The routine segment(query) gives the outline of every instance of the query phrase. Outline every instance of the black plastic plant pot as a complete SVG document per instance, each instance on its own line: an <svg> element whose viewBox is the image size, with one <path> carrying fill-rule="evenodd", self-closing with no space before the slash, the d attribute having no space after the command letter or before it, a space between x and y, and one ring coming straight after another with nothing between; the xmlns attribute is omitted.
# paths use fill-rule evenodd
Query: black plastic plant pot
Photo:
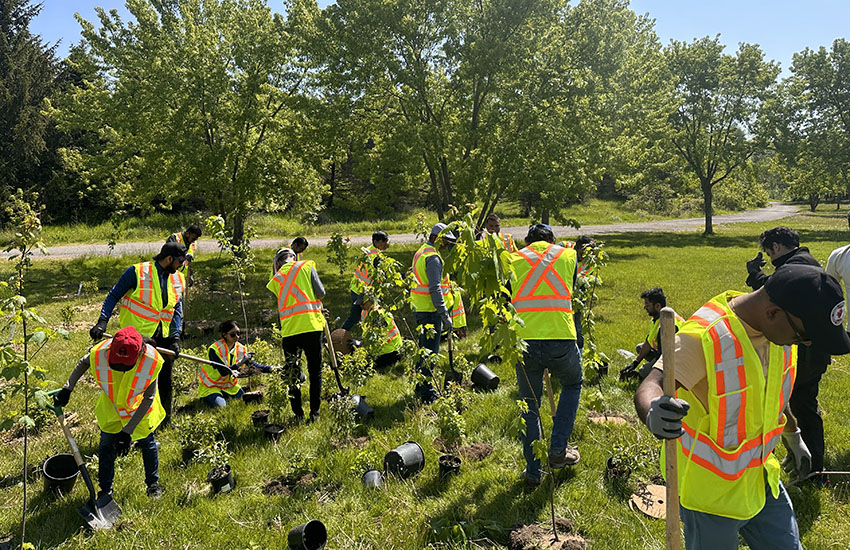
<svg viewBox="0 0 850 550"><path fill-rule="evenodd" d="M364 487L371 488L381 488L384 483L384 475L380 470L372 469L365 472L361 477L361 481Z"/></svg>
<svg viewBox="0 0 850 550"><path fill-rule="evenodd" d="M497 375L484 364L480 363L472 372L471 379L475 387L478 389L486 391L495 391L498 387L500 379Z"/></svg>
<svg viewBox="0 0 850 550"><path fill-rule="evenodd" d="M264 428L264 432L267 437L273 440L277 440L285 430L285 427L275 424L266 424Z"/></svg>
<svg viewBox="0 0 850 550"><path fill-rule="evenodd" d="M213 468L209 473L206 480L211 484L213 494L224 493L230 492L235 486L235 480L230 465L226 465L222 468Z"/></svg>
<svg viewBox="0 0 850 550"><path fill-rule="evenodd" d="M248 404L255 403L260 403L263 401L264 393L261 391L254 391L252 392L247 392L243 394L242 398L244 403Z"/></svg>
<svg viewBox="0 0 850 550"><path fill-rule="evenodd" d="M448 388L450 383L460 384L463 380L462 374L459 372L454 370L450 370L445 373L444 384L444 389Z"/></svg>
<svg viewBox="0 0 850 550"><path fill-rule="evenodd" d="M609 371L609 365L607 361L601 361L596 363L595 361L594 366L600 377L608 375Z"/></svg>
<svg viewBox="0 0 850 550"><path fill-rule="evenodd" d="M386 454L384 460L384 468L386 472L396 475L402 478L406 478L416 474L424 468L425 462L424 452L419 444L412 441L408 441L397 447Z"/></svg>
<svg viewBox="0 0 850 550"><path fill-rule="evenodd" d="M197 449L193 448L183 448L181 452L181 457L183 464L188 464L191 460L197 456Z"/></svg>
<svg viewBox="0 0 850 550"><path fill-rule="evenodd" d="M290 530L287 537L289 548L293 550L321 550L325 547L327 540L327 530L324 524L318 520L310 520L309 522L295 527Z"/></svg>
<svg viewBox="0 0 850 550"><path fill-rule="evenodd" d="M351 397L355 411L362 420L370 420L374 418L374 410L366 401L366 396L356 394Z"/></svg>
<svg viewBox="0 0 850 550"><path fill-rule="evenodd" d="M42 469L44 476L44 487L45 491L50 491L60 495L65 495L70 494L74 486L79 473L78 467L72 454L63 453L51 456L46 459L43 464Z"/></svg>
<svg viewBox="0 0 850 550"><path fill-rule="evenodd" d="M442 455L438 460L440 479L459 473L462 462L459 457L452 455Z"/></svg>
<svg viewBox="0 0 850 550"><path fill-rule="evenodd" d="M251 417L252 422L255 427L264 427L268 422L269 414L269 410L265 409L263 410L259 410L252 412Z"/></svg>

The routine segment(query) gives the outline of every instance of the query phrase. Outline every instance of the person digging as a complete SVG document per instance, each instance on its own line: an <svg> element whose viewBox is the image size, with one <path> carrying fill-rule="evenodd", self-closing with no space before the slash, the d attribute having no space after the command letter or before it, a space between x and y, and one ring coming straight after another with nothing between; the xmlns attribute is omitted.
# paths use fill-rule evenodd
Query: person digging
<svg viewBox="0 0 850 550"><path fill-rule="evenodd" d="M634 360L620 371L619 377L622 382L631 378L638 378L642 381L650 373L655 363L661 356L661 331L660 312L667 305L666 297L661 288L656 287L643 291L640 296L644 303L644 310L651 319L648 333L645 341L637 346L637 355ZM676 313L675 320L676 331L685 320ZM638 369L643 360L648 361Z"/></svg>
<svg viewBox="0 0 850 550"><path fill-rule="evenodd" d="M197 241L202 235L202 231L200 227L196 225L191 225L185 231L171 234L166 240L166 242L173 242L180 243L187 247L187 252L185 260L179 270L187 280L187 285L191 287L194 283L193 273L191 268L191 264L197 254Z"/></svg>
<svg viewBox="0 0 850 550"><path fill-rule="evenodd" d="M789 408L789 400L797 373L811 367L807 364L797 364L796 345L817 345L835 355L850 353L850 336L844 331L845 302L839 282L818 267L792 264L780 266L759 290L744 294L730 290L711 299L684 323L675 338L675 366L676 396L665 395L662 386L663 359L637 389L634 399L637 414L656 438L676 440L679 498L687 550L737 550L739 533L752 550L801 550L800 536L792 504L780 480L780 465L773 452L780 439L788 452L781 466L799 478L807 475L812 459Z"/></svg>
<svg viewBox="0 0 850 550"><path fill-rule="evenodd" d="M63 388L53 395L54 406L66 407L76 384L86 371L91 372L101 390L95 406L95 413L101 434L98 450L98 481L100 488L98 501L105 495L112 496L116 456L127 454L133 441L140 448L143 458L147 496L158 499L165 489L159 484L158 464L158 449L154 432L166 416L160 400L157 378L166 360L155 349L153 338L145 338L131 325L117 331L113 338L97 343L91 351L80 359Z"/></svg>

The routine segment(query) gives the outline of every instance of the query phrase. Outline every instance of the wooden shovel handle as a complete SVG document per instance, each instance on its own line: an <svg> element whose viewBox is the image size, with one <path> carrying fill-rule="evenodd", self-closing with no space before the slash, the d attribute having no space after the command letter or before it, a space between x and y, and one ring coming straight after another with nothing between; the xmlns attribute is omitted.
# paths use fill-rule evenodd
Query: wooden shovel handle
<svg viewBox="0 0 850 550"><path fill-rule="evenodd" d="M665 454L666 502L666 550L681 550L681 538L679 508L677 454L677 439L666 439L664 448ZM672 308L666 307L661 310L661 335L663 370L663 391L666 396L674 397L676 388L675 377L675 313Z"/></svg>

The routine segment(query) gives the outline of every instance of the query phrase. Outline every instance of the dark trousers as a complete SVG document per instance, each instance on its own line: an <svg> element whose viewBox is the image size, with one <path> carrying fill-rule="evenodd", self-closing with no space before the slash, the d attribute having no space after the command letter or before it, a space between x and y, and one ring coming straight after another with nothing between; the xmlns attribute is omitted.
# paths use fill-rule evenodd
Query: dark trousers
<svg viewBox="0 0 850 550"><path fill-rule="evenodd" d="M298 417L303 417L302 399L300 387L291 381L299 379L301 374L300 359L302 349L306 357L309 377L310 415L317 415L320 409L321 399L322 366L321 361L323 331L312 331L282 338L282 343L287 369L287 374L290 378L289 392L290 402L293 412Z"/></svg>
<svg viewBox="0 0 850 550"><path fill-rule="evenodd" d="M428 349L434 354L439 354L441 337L442 323L442 316L437 312L415 312L414 316L418 327L420 331L419 340L419 347ZM425 362L423 357L421 357L417 364L417 370L425 376L426 380L415 388L417 394L422 397L432 400L436 398L436 392L431 383L432 372L429 367ZM430 338L422 325L433 325L434 331L434 335Z"/></svg>
<svg viewBox="0 0 850 550"><path fill-rule="evenodd" d="M360 322L362 307L356 302L359 298L359 294L352 291L350 291L351 304L350 309L350 313L341 326L344 329L349 331Z"/></svg>
<svg viewBox="0 0 850 550"><path fill-rule="evenodd" d="M398 351L394 351L389 353L378 356L375 360L375 369L379 371L386 369L392 366L398 362L400 358L400 355Z"/></svg>
<svg viewBox="0 0 850 550"><path fill-rule="evenodd" d="M160 396L161 403L166 415L160 427L165 427L170 424L172 413L173 392L172 377L174 360L171 355L161 354L163 358L163 365L159 373L157 380L157 390ZM168 347L168 340L158 334L155 334L154 337L157 347Z"/></svg>
<svg viewBox="0 0 850 550"><path fill-rule="evenodd" d="M823 422L820 414L818 403L819 383L828 366L829 358L811 352L803 346L798 346L798 363L797 374L790 402L791 411L796 418L802 437L812 456L812 471L823 471L825 450Z"/></svg>
<svg viewBox="0 0 850 550"><path fill-rule="evenodd" d="M98 454L98 481L101 491L105 493L112 493L115 468L116 453L114 446L117 434L101 432ZM137 441L137 445L140 449L142 454L145 474L145 482L148 486L158 481L158 452L154 433L150 433L147 437Z"/></svg>

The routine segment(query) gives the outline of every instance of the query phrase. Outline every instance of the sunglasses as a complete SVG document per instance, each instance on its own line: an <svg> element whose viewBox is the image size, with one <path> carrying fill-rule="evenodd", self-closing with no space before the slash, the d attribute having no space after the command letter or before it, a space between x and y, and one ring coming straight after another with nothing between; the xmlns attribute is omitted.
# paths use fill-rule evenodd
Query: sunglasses
<svg viewBox="0 0 850 550"><path fill-rule="evenodd" d="M241 332L239 331L232 331L226 334L228 335L228 336L237 338L241 336Z"/></svg>
<svg viewBox="0 0 850 550"><path fill-rule="evenodd" d="M793 344L799 345L810 346L812 343L810 338L806 335L804 330L798 328L793 321L787 311L783 311L788 322L795 334L795 338Z"/></svg>

